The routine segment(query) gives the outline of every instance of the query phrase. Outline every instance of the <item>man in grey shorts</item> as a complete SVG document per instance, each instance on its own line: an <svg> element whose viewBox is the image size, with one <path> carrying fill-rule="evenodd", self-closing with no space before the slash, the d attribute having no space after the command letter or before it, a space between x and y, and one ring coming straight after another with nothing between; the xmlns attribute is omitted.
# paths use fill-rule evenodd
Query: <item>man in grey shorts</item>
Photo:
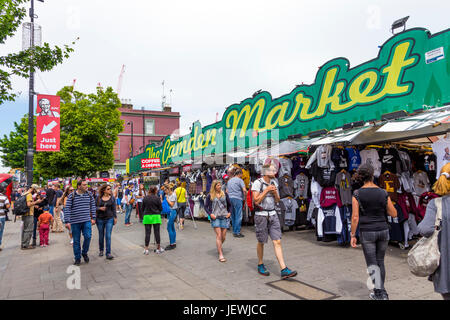
<svg viewBox="0 0 450 320"><path fill-rule="evenodd" d="M277 170L274 166L268 165L264 165L262 168L263 177L255 181L252 186L252 191L256 209L255 217L254 217L257 241L258 268L258 272L265 276L271 275L263 263L264 244L268 241L269 234L274 246L274 250L281 269L281 278L285 279L296 276L297 272L289 269L286 265L284 261L281 243L281 229L278 215L275 209L275 204L281 200L278 191L278 183L275 177Z"/></svg>

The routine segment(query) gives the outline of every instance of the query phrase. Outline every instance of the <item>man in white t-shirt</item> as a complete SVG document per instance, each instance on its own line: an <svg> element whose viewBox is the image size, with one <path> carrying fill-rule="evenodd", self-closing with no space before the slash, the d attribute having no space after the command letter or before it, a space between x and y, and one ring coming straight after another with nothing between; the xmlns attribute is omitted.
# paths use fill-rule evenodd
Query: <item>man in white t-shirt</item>
<svg viewBox="0 0 450 320"><path fill-rule="evenodd" d="M263 177L255 181L252 186L252 191L256 209L254 220L257 240L258 272L265 276L270 276L269 272L263 263L264 244L268 241L269 234L274 246L275 253L281 269L281 278L285 279L296 276L297 272L289 269L286 265L283 256L281 241L281 228L277 212L274 207L280 200L277 181L275 177L277 170L274 166L268 165L264 165L262 168Z"/></svg>

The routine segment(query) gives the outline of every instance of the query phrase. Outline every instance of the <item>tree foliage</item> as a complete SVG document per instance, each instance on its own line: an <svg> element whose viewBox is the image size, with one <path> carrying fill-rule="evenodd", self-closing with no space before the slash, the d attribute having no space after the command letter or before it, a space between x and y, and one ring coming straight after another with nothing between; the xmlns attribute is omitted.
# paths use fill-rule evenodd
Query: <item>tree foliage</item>
<svg viewBox="0 0 450 320"><path fill-rule="evenodd" d="M60 152L40 152L35 155L36 170L45 177L89 176L98 171L108 170L113 167L114 161L113 149L119 133L123 130L123 122L120 118L120 111L121 103L117 96L110 87L104 91L99 87L96 94L87 95L73 90L73 87L65 87L57 93L61 98L61 141Z"/></svg>
<svg viewBox="0 0 450 320"><path fill-rule="evenodd" d="M26 157L28 138L27 140L28 132L28 115L26 115L21 119L20 124L14 121L14 130L9 133L9 136L4 135L4 137L0 139L0 151L3 153L1 157L4 166L14 168L25 168L25 155Z"/></svg>
<svg viewBox="0 0 450 320"><path fill-rule="evenodd" d="M17 92L13 92L11 77L14 75L28 78L30 71L49 71L69 57L70 52L74 50L66 44L63 48L56 46L52 49L48 43L45 43L41 46L36 46L32 48L15 53L11 53L5 56L0 56L0 105L5 101L14 101L17 96ZM29 2L29 0L0 0L0 45L5 43L6 40L14 35L26 16L26 9L23 5Z"/></svg>

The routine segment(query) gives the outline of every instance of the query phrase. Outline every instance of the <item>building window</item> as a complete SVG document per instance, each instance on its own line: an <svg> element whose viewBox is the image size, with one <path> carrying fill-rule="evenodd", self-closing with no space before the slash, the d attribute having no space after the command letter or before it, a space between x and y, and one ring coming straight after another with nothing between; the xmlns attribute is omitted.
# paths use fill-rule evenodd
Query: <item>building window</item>
<svg viewBox="0 0 450 320"><path fill-rule="evenodd" d="M153 119L145 119L145 134L148 135L154 135L155 133L155 124Z"/></svg>

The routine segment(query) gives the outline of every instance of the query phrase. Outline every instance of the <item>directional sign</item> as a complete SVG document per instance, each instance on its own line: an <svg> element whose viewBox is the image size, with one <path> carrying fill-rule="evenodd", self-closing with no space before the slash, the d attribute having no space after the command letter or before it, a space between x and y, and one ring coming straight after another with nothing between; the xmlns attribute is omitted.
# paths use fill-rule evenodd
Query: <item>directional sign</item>
<svg viewBox="0 0 450 320"><path fill-rule="evenodd" d="M60 96L42 95L37 95L37 109L36 132L36 151L51 151L53 152L60 151Z"/></svg>

